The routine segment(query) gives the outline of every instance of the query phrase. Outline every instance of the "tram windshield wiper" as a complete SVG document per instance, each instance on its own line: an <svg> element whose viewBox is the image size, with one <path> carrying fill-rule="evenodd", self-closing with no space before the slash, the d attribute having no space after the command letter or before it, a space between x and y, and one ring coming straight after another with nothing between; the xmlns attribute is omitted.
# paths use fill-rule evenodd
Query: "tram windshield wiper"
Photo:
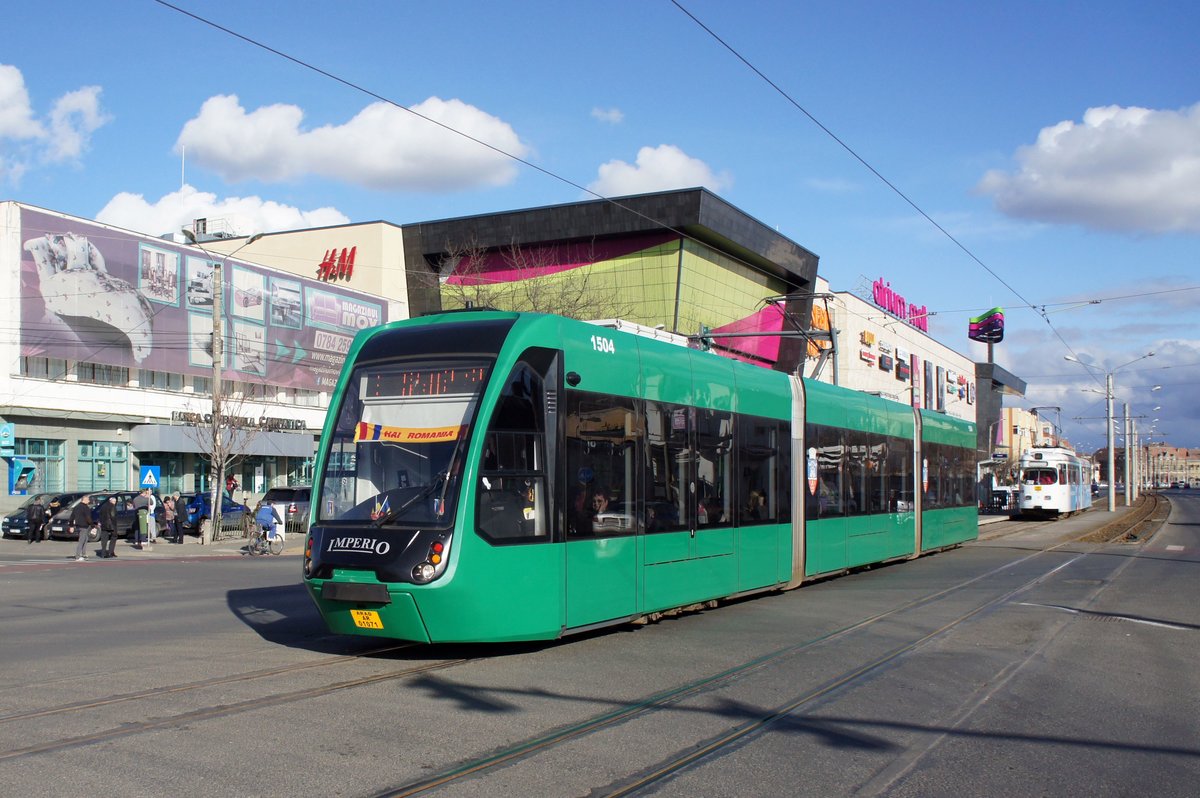
<svg viewBox="0 0 1200 798"><path fill-rule="evenodd" d="M448 481L448 473L444 471L436 475L430 483L396 509L390 511L373 522L377 527L381 527L392 522L401 516L410 508L431 495Z"/></svg>

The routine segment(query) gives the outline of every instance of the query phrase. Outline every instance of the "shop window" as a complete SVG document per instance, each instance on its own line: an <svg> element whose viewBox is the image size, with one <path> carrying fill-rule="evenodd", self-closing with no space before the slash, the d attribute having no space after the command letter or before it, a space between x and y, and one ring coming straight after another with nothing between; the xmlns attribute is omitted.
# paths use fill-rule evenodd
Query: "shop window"
<svg viewBox="0 0 1200 798"><path fill-rule="evenodd" d="M14 454L34 464L37 468L33 484L30 487L30 492L62 492L66 489L64 452L66 448L66 442L62 440L17 438L14 443Z"/></svg>
<svg viewBox="0 0 1200 798"><path fill-rule="evenodd" d="M129 488L128 444L121 442L95 441L80 441L79 446L79 472L77 481L78 489L83 491L122 490Z"/></svg>

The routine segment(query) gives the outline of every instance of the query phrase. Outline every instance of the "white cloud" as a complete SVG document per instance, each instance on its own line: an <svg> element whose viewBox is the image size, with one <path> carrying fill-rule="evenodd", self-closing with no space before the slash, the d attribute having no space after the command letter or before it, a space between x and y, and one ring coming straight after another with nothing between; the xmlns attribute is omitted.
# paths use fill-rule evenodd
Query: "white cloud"
<svg viewBox="0 0 1200 798"><path fill-rule="evenodd" d="M15 66L0 64L0 141L7 140L18 143L17 147L7 146L0 152L0 182L16 183L34 162L57 163L77 160L89 147L92 134L111 119L101 109L99 99L101 89L95 86L85 87L63 95L53 105L48 124L38 119L33 110L21 71Z"/></svg>
<svg viewBox="0 0 1200 798"><path fill-rule="evenodd" d="M1041 130L1034 145L1019 148L1014 157L1020 167L1014 174L995 169L986 173L976 190L993 196L998 209L1011 216L1057 223L1071 223L1104 230L1158 233L1200 233L1200 103L1178 111L1112 106L1087 109L1081 125L1069 120Z"/></svg>
<svg viewBox="0 0 1200 798"><path fill-rule="evenodd" d="M400 108L381 102L370 104L345 124L324 126L311 130L302 130L303 112L298 106L277 104L246 112L235 95L215 96L205 102L197 116L185 124L176 145L186 147L188 158L232 181L254 179L276 182L314 175L376 189L447 191L508 184L516 177L516 162L495 150L523 158L529 151L509 124L461 101L432 98L412 107L414 111L441 124L434 124ZM492 149L450 131L460 131L497 149Z"/></svg>
<svg viewBox="0 0 1200 798"><path fill-rule="evenodd" d="M0 138L16 140L45 137L45 130L34 117L22 73L14 66L0 64Z"/></svg>
<svg viewBox="0 0 1200 798"><path fill-rule="evenodd" d="M77 159L87 147L92 133L112 119L100 109L99 97L101 90L99 86L88 86L67 94L55 102L50 115L50 134L46 142L45 156L48 161L55 162Z"/></svg>
<svg viewBox="0 0 1200 798"><path fill-rule="evenodd" d="M175 233L198 218L232 220L233 233L242 235L349 223L350 219L334 208L321 208L305 211L254 196L218 199L214 194L199 191L186 184L180 190L166 195L151 204L142 195L123 192L115 196L96 216L97 221L152 235Z"/></svg>
<svg viewBox="0 0 1200 798"><path fill-rule="evenodd" d="M624 118L624 114L620 109L616 108L603 109L598 107L594 107L591 112L592 117L602 122L615 125L621 123Z"/></svg>
<svg viewBox="0 0 1200 798"><path fill-rule="evenodd" d="M642 147L638 152L635 165L616 159L601 165L598 170L598 179L589 185L589 189L599 195L608 197L673 189L702 186L714 191L719 191L732 185L732 179L727 173L715 174L709 166L700 160L689 156L674 145L661 145L657 147Z"/></svg>

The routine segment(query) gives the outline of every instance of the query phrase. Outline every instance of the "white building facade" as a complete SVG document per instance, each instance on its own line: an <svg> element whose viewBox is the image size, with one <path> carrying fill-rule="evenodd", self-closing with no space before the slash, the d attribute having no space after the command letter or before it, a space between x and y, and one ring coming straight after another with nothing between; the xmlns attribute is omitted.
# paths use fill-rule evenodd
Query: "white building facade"
<svg viewBox="0 0 1200 798"><path fill-rule="evenodd" d="M897 315L884 306L898 307L894 293L880 295L880 304L847 292L830 292L828 280L818 277L813 309L813 328L832 329L834 337L833 349L811 346L804 372L806 376L973 422L977 421L977 391L975 363L968 357L932 338L925 329L923 309L914 314ZM912 306L901 301L907 310Z"/></svg>
<svg viewBox="0 0 1200 798"><path fill-rule="evenodd" d="M231 470L248 498L273 486L309 481L316 438L323 424L330 392L356 329L388 321L397 303L218 252L205 244L188 246L13 202L0 202L0 310L10 330L0 341L0 453L5 490L0 495L0 510L15 507L30 492L137 489L147 466L158 466L161 492L208 490L205 440L212 400L214 326L220 323L224 345L221 369L225 422L243 431L244 455ZM214 305L215 269L221 270L222 303Z"/></svg>

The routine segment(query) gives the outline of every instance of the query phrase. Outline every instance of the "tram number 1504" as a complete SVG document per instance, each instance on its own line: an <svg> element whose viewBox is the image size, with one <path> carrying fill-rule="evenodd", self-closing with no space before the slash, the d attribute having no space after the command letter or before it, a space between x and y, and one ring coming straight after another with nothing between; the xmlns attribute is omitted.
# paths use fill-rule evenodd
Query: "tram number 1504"
<svg viewBox="0 0 1200 798"><path fill-rule="evenodd" d="M612 339L601 336L596 336L592 335L590 340L595 351L606 353L615 353L615 345Z"/></svg>

